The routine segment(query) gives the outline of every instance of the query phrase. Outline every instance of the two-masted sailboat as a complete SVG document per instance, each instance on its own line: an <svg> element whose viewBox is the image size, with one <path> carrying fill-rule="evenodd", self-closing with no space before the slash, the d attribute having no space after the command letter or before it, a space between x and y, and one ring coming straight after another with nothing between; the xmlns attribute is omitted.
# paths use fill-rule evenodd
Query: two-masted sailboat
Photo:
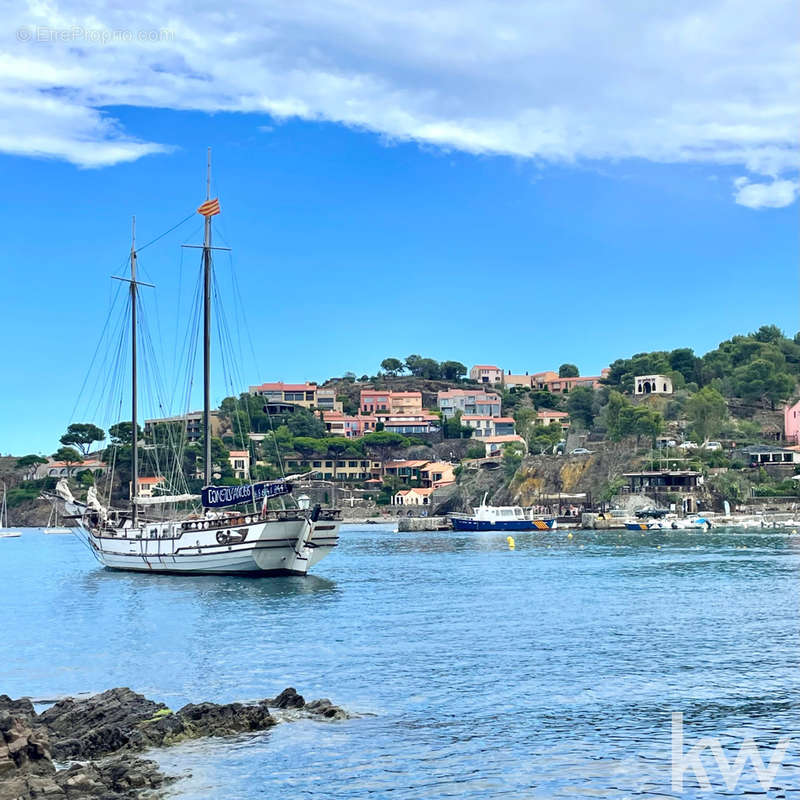
<svg viewBox="0 0 800 800"><path fill-rule="evenodd" d="M312 509L287 508L283 499L292 492L291 476L281 480L232 486L212 486L212 466L210 413L212 245L212 218L221 211L218 199L210 197L210 160L209 156L206 201L197 210L204 218L204 239L202 247L204 352L203 356L204 406L203 411L204 487L200 496L189 494L148 497L138 496L139 476L139 452L137 408L137 304L139 285L136 272L137 256L134 236L130 256L130 287L132 395L131 399L132 457L131 508L119 511L103 506L93 486L89 488L85 502L76 500L64 478L55 489L67 517L75 521L74 532L87 544L99 562L109 568L150 572L199 574L304 575L337 546L341 512L316 506ZM152 509L183 506L201 499L193 511L151 516ZM283 508L269 508L269 500L277 497Z"/></svg>

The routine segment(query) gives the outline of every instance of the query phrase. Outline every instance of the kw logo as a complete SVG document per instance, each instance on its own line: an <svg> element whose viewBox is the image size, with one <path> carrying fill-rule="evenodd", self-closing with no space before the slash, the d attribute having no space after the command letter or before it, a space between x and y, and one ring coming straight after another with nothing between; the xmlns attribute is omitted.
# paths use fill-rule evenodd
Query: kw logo
<svg viewBox="0 0 800 800"><path fill-rule="evenodd" d="M684 753L683 716L682 712L672 712L672 791L682 792L684 776L689 769L693 772L701 790L712 791L712 786L701 757L706 748L711 751L728 791L735 791L748 760L752 762L753 770L764 792L769 791L782 764L791 741L790 737L782 737L772 753L768 767L764 763L760 750L752 736L743 741L733 762L729 762L718 739L711 737L703 737L688 751Z"/></svg>

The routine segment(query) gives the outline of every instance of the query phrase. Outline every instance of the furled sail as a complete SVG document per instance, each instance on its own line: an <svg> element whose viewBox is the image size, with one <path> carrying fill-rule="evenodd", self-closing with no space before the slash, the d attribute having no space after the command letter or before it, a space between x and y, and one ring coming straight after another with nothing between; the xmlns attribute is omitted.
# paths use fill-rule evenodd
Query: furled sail
<svg viewBox="0 0 800 800"><path fill-rule="evenodd" d="M70 489L66 478L60 478L55 487L55 491L58 497L68 503L75 504L75 499Z"/></svg>
<svg viewBox="0 0 800 800"><path fill-rule="evenodd" d="M87 508L97 513L103 522L107 521L108 515L107 509L100 503L95 486L90 486L87 492L86 504Z"/></svg>
<svg viewBox="0 0 800 800"><path fill-rule="evenodd" d="M138 496L132 499L136 505L157 505L192 501L200 499L200 495L192 494L180 494L178 495L162 495L150 497L142 497Z"/></svg>

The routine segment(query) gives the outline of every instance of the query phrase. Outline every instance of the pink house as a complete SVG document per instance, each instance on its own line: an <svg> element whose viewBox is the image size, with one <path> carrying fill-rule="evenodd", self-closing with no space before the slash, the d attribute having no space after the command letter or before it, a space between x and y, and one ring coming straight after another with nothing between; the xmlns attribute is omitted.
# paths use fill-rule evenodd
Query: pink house
<svg viewBox="0 0 800 800"><path fill-rule="evenodd" d="M395 392L384 390L366 390L361 390L360 396L361 414L368 414L386 412L405 414L414 414L422 411L422 395L420 391Z"/></svg>
<svg viewBox="0 0 800 800"><path fill-rule="evenodd" d="M784 410L784 437L786 441L795 444L800 444L800 399L792 405L787 405Z"/></svg>
<svg viewBox="0 0 800 800"><path fill-rule="evenodd" d="M347 438L357 438L365 434L375 430L377 420L375 416L366 415L358 416L352 416L336 411L326 411L321 413L325 425L327 433L333 436L341 436Z"/></svg>

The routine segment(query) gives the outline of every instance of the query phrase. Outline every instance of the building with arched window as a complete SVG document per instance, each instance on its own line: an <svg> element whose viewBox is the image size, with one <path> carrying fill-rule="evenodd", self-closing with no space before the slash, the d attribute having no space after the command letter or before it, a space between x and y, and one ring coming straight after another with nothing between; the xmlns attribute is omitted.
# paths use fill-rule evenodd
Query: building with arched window
<svg viewBox="0 0 800 800"><path fill-rule="evenodd" d="M673 386L670 378L662 375L651 375L647 376L636 376L634 379L634 395L647 395L651 394L666 395L673 393Z"/></svg>

